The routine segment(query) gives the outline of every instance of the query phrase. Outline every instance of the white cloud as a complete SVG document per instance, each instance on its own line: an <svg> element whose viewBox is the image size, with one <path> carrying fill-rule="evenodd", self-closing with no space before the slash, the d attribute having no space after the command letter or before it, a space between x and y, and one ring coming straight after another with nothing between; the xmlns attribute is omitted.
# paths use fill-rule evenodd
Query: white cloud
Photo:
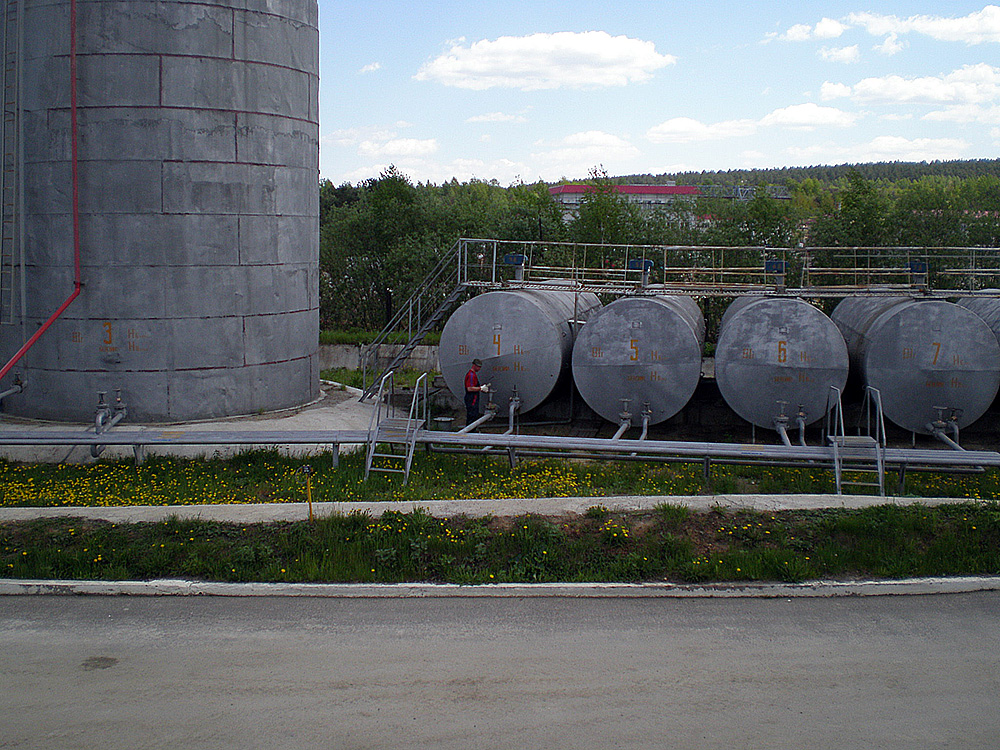
<svg viewBox="0 0 1000 750"><path fill-rule="evenodd" d="M867 143L849 146L833 143L817 144L802 148L794 147L787 150L788 154L802 163L831 163L851 162L856 163L890 161L916 161L953 160L962 158L970 145L965 140L944 138L938 139L925 138L909 139L897 136L879 136Z"/></svg>
<svg viewBox="0 0 1000 750"><path fill-rule="evenodd" d="M927 113L922 119L931 121L950 122L961 124L977 123L993 125L1000 125L1000 106L985 107L974 105L961 105Z"/></svg>
<svg viewBox="0 0 1000 750"><path fill-rule="evenodd" d="M824 47L819 52L820 57L825 60L830 62L851 63L858 61L860 57L858 45L854 45L849 47L831 48Z"/></svg>
<svg viewBox="0 0 1000 750"><path fill-rule="evenodd" d="M470 123L524 123L528 121L524 116L507 114L499 112L492 112L467 118L465 122Z"/></svg>
<svg viewBox="0 0 1000 750"><path fill-rule="evenodd" d="M906 78L896 75L864 79L851 87L847 87L843 84L823 84L822 94L824 98L847 95L845 91L850 88L850 95L857 101L872 103L890 103L915 102L953 104L981 104L1000 100L1000 69L984 63L965 66L946 75L915 78Z"/></svg>
<svg viewBox="0 0 1000 750"><path fill-rule="evenodd" d="M376 126L369 126L334 130L322 136L320 140L322 146L329 145L343 147L354 147L363 141L384 141L394 138L396 133Z"/></svg>
<svg viewBox="0 0 1000 750"><path fill-rule="evenodd" d="M838 98L845 98L850 96L852 92L851 86L845 84L839 83L824 82L821 87L820 95L823 100L828 100Z"/></svg>
<svg viewBox="0 0 1000 750"><path fill-rule="evenodd" d="M496 87L529 91L562 88L587 89L627 85L648 80L655 71L677 62L675 56L657 54L654 43L621 36L614 37L602 31L578 32L538 33L521 37L501 37L495 40L482 40L465 47L461 41L453 45L448 52L425 64L415 76L417 80L435 81L444 85L475 90L485 90Z"/></svg>
<svg viewBox="0 0 1000 750"><path fill-rule="evenodd" d="M898 53L904 46L897 37L916 33L939 41L962 42L969 45L1000 42L1000 5L987 5L981 10L959 17L948 17L925 15L916 15L905 18L870 12L854 12L839 20L824 18L814 25L798 24L791 26L784 34L768 36L792 42L838 38L852 28L859 28L871 35L885 37L884 41L874 48L882 54L890 55Z"/></svg>
<svg viewBox="0 0 1000 750"><path fill-rule="evenodd" d="M761 127L781 127L805 130L812 130L819 127L852 127L858 116L833 107L824 107L809 102L775 110L756 121L748 119L734 120L708 124L691 118L683 117L673 118L651 128L646 133L647 139L654 143L685 143L733 138L752 135Z"/></svg>
<svg viewBox="0 0 1000 750"><path fill-rule="evenodd" d="M409 157L430 155L438 150L438 145L436 139L425 139L400 138L384 141L365 140L361 142L358 147L359 154L366 157Z"/></svg>
<svg viewBox="0 0 1000 750"><path fill-rule="evenodd" d="M899 41L897 33L890 33L881 44L876 45L873 49L879 53L889 57L902 51L907 45L907 43Z"/></svg>
<svg viewBox="0 0 1000 750"><path fill-rule="evenodd" d="M830 39L840 37L848 27L839 21L825 17L814 26L803 24L797 24L790 27L785 33L777 37L781 39L794 42L815 39Z"/></svg>
<svg viewBox="0 0 1000 750"><path fill-rule="evenodd" d="M988 5L981 10L962 17L947 18L938 16L916 15L905 19L873 13L852 13L846 19L849 24L862 27L870 34L880 36L884 35L914 33L924 35L940 41L963 42L967 44L995 43L1000 42L1000 6Z"/></svg>
<svg viewBox="0 0 1000 750"><path fill-rule="evenodd" d="M454 178L462 182L466 182L473 179L496 180L502 184L511 184L521 176L530 173L527 165L504 159L493 161L488 161L473 159L456 159L446 162L442 162L419 159L399 159L388 162L368 165L345 173L337 177L337 181L348 181L356 184L371 178L376 178L392 166L413 181L441 184Z"/></svg>
<svg viewBox="0 0 1000 750"><path fill-rule="evenodd" d="M611 172L624 170L624 166L642 154L640 150L628 141L618 136L600 131L587 131L569 135L557 143L551 144L544 143L538 144L542 149L531 155L531 161L547 179L557 179L568 174L576 175L585 174L597 164L605 164Z"/></svg>
<svg viewBox="0 0 1000 750"><path fill-rule="evenodd" d="M377 71L381 69L381 63L377 62L373 62L361 68L358 72L363 74Z"/></svg>
<svg viewBox="0 0 1000 750"><path fill-rule="evenodd" d="M838 38L849 28L839 21L827 18L823 18L814 28L812 33L816 38L825 39Z"/></svg>
<svg viewBox="0 0 1000 750"><path fill-rule="evenodd" d="M751 135L756 129L756 122L747 119L726 121L710 124L706 124L694 119L685 117L678 117L666 121L649 129L646 135L649 140L654 143L684 143L697 141L714 140Z"/></svg>
<svg viewBox="0 0 1000 750"><path fill-rule="evenodd" d="M777 126L798 129L812 130L818 127L850 127L854 125L857 115L832 107L826 107L810 103L805 103L775 110L764 117L760 121L761 126Z"/></svg>
<svg viewBox="0 0 1000 750"><path fill-rule="evenodd" d="M866 161L922 161L959 159L970 145L962 139L939 138L941 139L924 138L909 139L897 136L878 136L859 151Z"/></svg>

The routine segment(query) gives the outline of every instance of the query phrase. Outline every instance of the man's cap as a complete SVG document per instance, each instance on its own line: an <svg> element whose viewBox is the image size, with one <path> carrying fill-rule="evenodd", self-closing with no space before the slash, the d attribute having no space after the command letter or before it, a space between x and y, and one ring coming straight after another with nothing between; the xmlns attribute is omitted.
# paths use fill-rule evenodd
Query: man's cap
<svg viewBox="0 0 1000 750"><path fill-rule="evenodd" d="M477 358L472 361L473 366L482 366L482 361Z"/></svg>

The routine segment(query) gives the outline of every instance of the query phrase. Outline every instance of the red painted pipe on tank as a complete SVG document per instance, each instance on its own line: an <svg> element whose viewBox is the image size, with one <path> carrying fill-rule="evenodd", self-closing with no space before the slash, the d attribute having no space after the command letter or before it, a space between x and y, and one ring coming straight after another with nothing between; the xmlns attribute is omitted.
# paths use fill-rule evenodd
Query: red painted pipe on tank
<svg viewBox="0 0 1000 750"><path fill-rule="evenodd" d="M77 80L76 34L77 26L77 17L76 0L70 0L70 51L71 119L72 218L73 228L74 270L74 291L50 317L25 343L0 370L0 380L4 377L42 335L64 312L80 293L81 289L80 254L79 186L78 169Z"/></svg>

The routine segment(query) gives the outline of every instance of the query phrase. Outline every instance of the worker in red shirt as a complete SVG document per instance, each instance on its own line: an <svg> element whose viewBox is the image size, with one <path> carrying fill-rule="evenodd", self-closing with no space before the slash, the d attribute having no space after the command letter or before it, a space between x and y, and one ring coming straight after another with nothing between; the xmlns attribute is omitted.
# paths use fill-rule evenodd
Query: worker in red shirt
<svg viewBox="0 0 1000 750"><path fill-rule="evenodd" d="M465 377L465 389L466 425L471 424L481 416L480 403L480 393L488 391L488 386L479 384L478 373L482 366L481 360L477 358L473 360L472 365Z"/></svg>

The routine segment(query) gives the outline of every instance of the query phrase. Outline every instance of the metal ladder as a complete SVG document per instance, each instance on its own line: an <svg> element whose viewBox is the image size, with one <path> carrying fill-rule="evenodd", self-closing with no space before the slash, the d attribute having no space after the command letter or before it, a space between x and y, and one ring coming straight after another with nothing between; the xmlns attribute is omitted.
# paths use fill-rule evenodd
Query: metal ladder
<svg viewBox="0 0 1000 750"><path fill-rule="evenodd" d="M408 415L404 418L396 417L391 398L394 392L393 372L389 371L381 378L376 404L369 427L369 440L365 470L365 479L372 472L403 474L403 485L407 483L415 450L417 432L426 425L428 404L427 374L423 373L416 381ZM383 416L382 408L387 399L386 410L387 416ZM400 446L401 452L395 452L395 446Z"/></svg>
<svg viewBox="0 0 1000 750"><path fill-rule="evenodd" d="M21 236L21 179L20 160L21 126L19 94L21 86L21 51L23 47L22 0L5 0L2 16L2 29L0 71L0 324L13 324L17 322L15 284L18 277L17 271L21 258L20 246Z"/></svg>
<svg viewBox="0 0 1000 750"><path fill-rule="evenodd" d="M847 435L844 428L843 411L840 390L832 386L827 410L828 432L827 438L833 450L836 490L838 495L844 494L844 487L878 488L878 496L885 497L885 458L886 438L880 391L867 385L865 399L869 416L867 435ZM845 480L844 472L869 476L867 480ZM874 406L875 412L874 436L871 433L871 410Z"/></svg>
<svg viewBox="0 0 1000 750"><path fill-rule="evenodd" d="M382 376L398 367L409 355L431 329L443 320L460 300L468 288L468 271L463 262L463 246L460 240L438 258L438 262L407 301L400 308L374 341L363 349L361 356L362 382L362 400L369 398L374 394ZM409 335L408 341L390 362L369 384L367 378L369 372L375 373L380 370L377 364L379 349L397 329L401 329L405 321Z"/></svg>

